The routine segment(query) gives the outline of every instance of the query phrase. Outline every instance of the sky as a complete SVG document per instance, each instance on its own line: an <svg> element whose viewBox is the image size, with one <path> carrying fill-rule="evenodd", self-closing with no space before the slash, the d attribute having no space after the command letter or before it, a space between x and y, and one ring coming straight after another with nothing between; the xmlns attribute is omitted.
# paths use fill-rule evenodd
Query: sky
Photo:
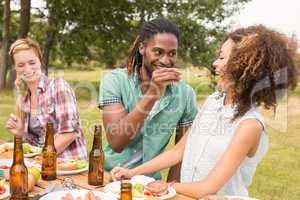
<svg viewBox="0 0 300 200"><path fill-rule="evenodd" d="M289 36L292 36L292 34L295 34L300 44L300 0L253 0L245 4L243 9L240 10L239 13L234 15L230 20L234 20L233 28L243 27L255 24L262 24L268 27L284 33Z"/></svg>

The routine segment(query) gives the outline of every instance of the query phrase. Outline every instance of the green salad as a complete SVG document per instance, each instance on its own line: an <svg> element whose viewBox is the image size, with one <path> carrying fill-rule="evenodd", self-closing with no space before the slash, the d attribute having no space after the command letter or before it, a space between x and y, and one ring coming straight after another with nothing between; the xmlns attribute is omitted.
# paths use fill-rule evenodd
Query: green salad
<svg viewBox="0 0 300 200"><path fill-rule="evenodd" d="M133 197L144 197L145 196L144 193L144 186L141 184L134 184L133 187Z"/></svg>
<svg viewBox="0 0 300 200"><path fill-rule="evenodd" d="M34 147L27 143L24 143L23 146L23 153L26 154L33 153L37 153L41 152L41 149L38 147Z"/></svg>
<svg viewBox="0 0 300 200"><path fill-rule="evenodd" d="M78 169L84 168L89 164L84 160L71 160L72 163L73 161L76 165Z"/></svg>

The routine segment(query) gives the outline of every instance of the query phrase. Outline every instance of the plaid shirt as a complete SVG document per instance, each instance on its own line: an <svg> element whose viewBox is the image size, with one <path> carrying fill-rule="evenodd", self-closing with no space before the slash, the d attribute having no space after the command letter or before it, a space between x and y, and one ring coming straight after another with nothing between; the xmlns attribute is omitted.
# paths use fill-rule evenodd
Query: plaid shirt
<svg viewBox="0 0 300 200"><path fill-rule="evenodd" d="M57 156L64 158L77 159L75 158L83 159L87 159L87 155L86 144L83 133L80 123L80 119L76 104L76 99L73 91L69 84L64 80L60 78L49 78L42 74L38 86L37 99L38 105L37 109L38 111L36 116L38 120L40 126L36 127L41 131L30 131L29 127L30 113L30 91L28 90L27 94L24 98L25 124L25 140L33 145L39 146L43 146L45 139L45 128L48 121L54 122L54 132L55 130L54 139L58 134L63 134L69 132L75 132L77 135L76 139L61 153Z"/></svg>

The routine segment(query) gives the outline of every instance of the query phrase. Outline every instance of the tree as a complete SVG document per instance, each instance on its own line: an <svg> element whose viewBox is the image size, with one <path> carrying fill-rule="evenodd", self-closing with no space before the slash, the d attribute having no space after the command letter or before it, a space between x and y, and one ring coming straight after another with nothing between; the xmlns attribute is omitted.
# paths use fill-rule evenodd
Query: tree
<svg viewBox="0 0 300 200"><path fill-rule="evenodd" d="M43 0L45 6L33 8L31 15L31 26L29 26L30 6L30 0L22 0L21 5L21 19L19 36L24 29L22 35L26 35L30 29L30 36L41 43L43 48L43 53L46 74L48 69L49 63L58 60L65 64L70 66L74 63L84 64L94 60L104 63L108 67L113 67L127 56L127 51L137 35L139 28L144 22L160 16L170 18L178 24L182 31L182 38L179 53L180 58L185 61L197 66L210 66L216 48L227 27L222 26L221 23L225 18L230 16L249 0L126 0L122 1L98 0L81 1L65 0Z"/></svg>
<svg viewBox="0 0 300 200"><path fill-rule="evenodd" d="M69 65L73 62L81 63L85 63L91 60L97 60L105 63L109 67L114 65L117 57L119 57L120 52L126 52L128 45L128 40L132 39L131 32L132 28L130 18L130 14L135 12L128 1L100 1L92 0L87 2L77 1L64 1L64 11L65 15L60 17L64 19L66 23L64 25L57 38L57 51L53 53L66 63Z"/></svg>
<svg viewBox="0 0 300 200"><path fill-rule="evenodd" d="M8 50L9 40L10 16L10 0L5 0L5 2L3 14L3 20L2 37L1 52L0 75L0 89L2 89L5 87L6 79L6 74L8 62Z"/></svg>
<svg viewBox="0 0 300 200"><path fill-rule="evenodd" d="M48 23L46 26L46 36L45 41L43 45L43 57L44 71L46 75L48 74L48 70L49 64L50 53L55 43L55 41L57 34L59 30L59 26L60 20L64 20L59 18L60 17L61 7L62 9L61 5L60 0L47 0L46 2L46 6L49 12L48 19Z"/></svg>
<svg viewBox="0 0 300 200"><path fill-rule="evenodd" d="M179 54L184 61L191 63L196 66L207 66L209 69L215 56L215 52L221 39L223 38L228 27L224 27L222 24L223 20L231 16L245 3L250 0L226 0L228 1L220 0L188 0L186 1L171 1L165 4L165 8L167 12L167 16L175 21L180 27L182 31L182 37L181 46Z"/></svg>
<svg viewBox="0 0 300 200"><path fill-rule="evenodd" d="M295 61L296 65L298 68L298 72L300 75L300 54L299 52L296 56ZM300 83L300 80L299 81Z"/></svg>
<svg viewBox="0 0 300 200"><path fill-rule="evenodd" d="M30 0L21 0L20 18L19 22L20 21L19 29L18 38L26 38L28 34L30 27ZM11 68L9 75L9 78L7 82L7 87L9 88L13 88L14 86L14 82L16 78L16 71Z"/></svg>
<svg viewBox="0 0 300 200"><path fill-rule="evenodd" d="M114 66L117 60L125 57L130 45L134 39L141 24L145 21L161 16L170 18L176 22L182 30L182 38L180 50L180 56L184 61L192 63L193 65L210 66L215 53L218 43L223 36L227 27L222 26L221 23L225 18L230 16L249 0L166 0L105 1L100 1L94 0L82 2L83 1L72 1L64 0L62 6L64 9L60 17L65 21L64 26L61 26L57 36L57 45L54 54L61 60L65 61L69 66L72 62L85 63L90 60L97 60L103 62L109 67Z"/></svg>
<svg viewBox="0 0 300 200"><path fill-rule="evenodd" d="M21 0L20 23L20 28L18 37L21 38L26 38L30 28L30 8L31 0Z"/></svg>

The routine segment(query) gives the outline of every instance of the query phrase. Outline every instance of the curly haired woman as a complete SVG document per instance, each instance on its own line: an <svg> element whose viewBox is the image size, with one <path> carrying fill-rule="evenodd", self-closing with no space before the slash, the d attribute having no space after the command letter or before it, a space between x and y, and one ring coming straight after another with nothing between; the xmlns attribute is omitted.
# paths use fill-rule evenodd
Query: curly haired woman
<svg viewBox="0 0 300 200"><path fill-rule="evenodd" d="M181 183L171 183L177 192L197 198L215 194L223 196L230 195L248 196L248 188L251 183L257 166L268 150L268 138L263 118L257 107L262 106L268 109L275 109L280 97L277 91L284 89L294 89L297 83L297 71L293 60L295 53L295 43L278 32L269 29L261 25L238 29L229 34L222 43L218 57L213 64L218 75L218 84L219 90L208 97L198 114L190 130L175 147L150 161L134 169L114 168L111 173L113 180L120 179L121 176L129 178L137 174L146 174L172 166L182 161L181 176Z"/></svg>

